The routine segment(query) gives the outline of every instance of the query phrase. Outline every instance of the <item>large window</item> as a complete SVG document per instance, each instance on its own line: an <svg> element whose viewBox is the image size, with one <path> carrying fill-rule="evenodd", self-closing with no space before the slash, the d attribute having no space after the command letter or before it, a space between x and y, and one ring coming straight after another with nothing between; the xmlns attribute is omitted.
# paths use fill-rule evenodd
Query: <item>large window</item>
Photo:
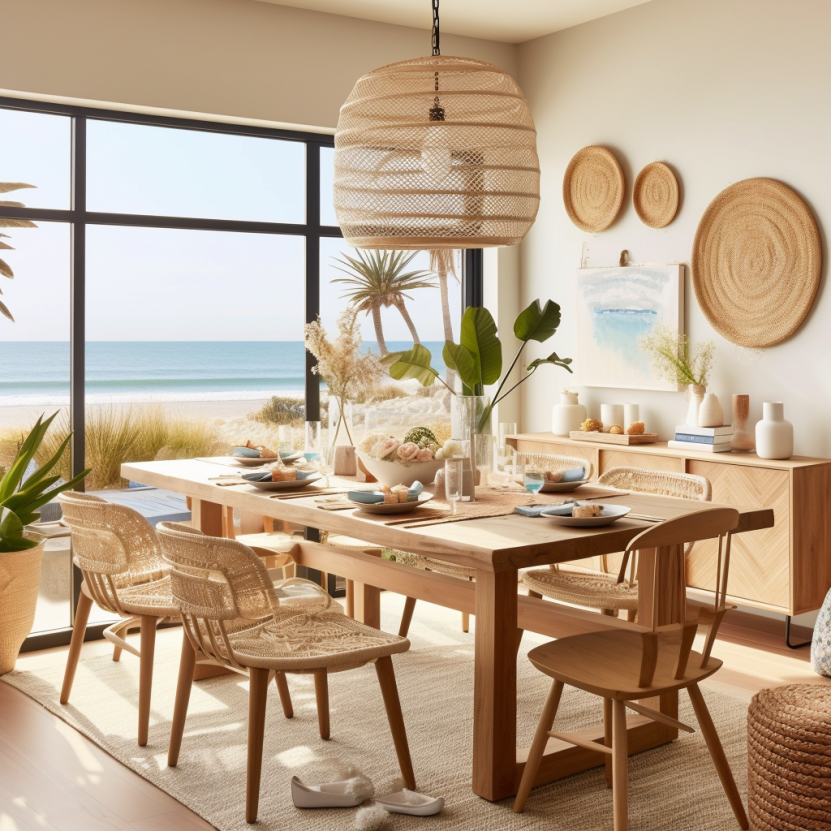
<svg viewBox="0 0 831 831"><path fill-rule="evenodd" d="M0 278L5 303L16 322L0 317L0 466L7 464L38 415L57 411L52 446L71 430L75 433L61 472L66 476L91 466L86 490L107 492L141 485L120 480L120 464L125 461L219 455L248 439L275 447L280 424L292 423L296 445L303 443L303 420L327 419L328 402L303 345L303 325L319 315L330 330L349 298L336 262L352 252L343 242L332 203L334 141L331 136L236 126L0 99L0 181L32 185L0 196L0 241L13 246L0 252L15 274L14 282ZM429 254L419 251L407 269L424 272L427 285L409 293L405 317L397 307L385 306L378 322L361 312L365 348L380 351L379 332L390 350L409 348L416 336L434 352L434 365L441 367L441 345L450 326L457 337L462 301L476 302L471 290L452 275L444 284L430 270ZM80 578L71 568L68 538L57 537L49 542L32 647L67 642ZM390 383L358 405L359 436L373 428L397 430L425 423L441 431L448 404L439 393ZM463 263L456 257L456 274L461 277ZM93 619L103 628L105 615Z"/></svg>

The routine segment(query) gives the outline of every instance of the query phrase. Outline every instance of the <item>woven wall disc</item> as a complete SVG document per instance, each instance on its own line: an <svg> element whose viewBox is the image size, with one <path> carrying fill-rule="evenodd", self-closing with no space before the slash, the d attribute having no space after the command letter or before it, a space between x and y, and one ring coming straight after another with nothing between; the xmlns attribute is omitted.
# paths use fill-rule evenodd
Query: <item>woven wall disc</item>
<svg viewBox="0 0 831 831"><path fill-rule="evenodd" d="M679 187L674 174L668 166L660 162L655 162L645 166L638 175L635 181L633 191L633 205L638 216L643 223L652 228L662 228L671 223L677 212L679 200Z"/></svg>
<svg viewBox="0 0 831 831"><path fill-rule="evenodd" d="M590 146L582 149L572 158L566 170L563 182L563 197L566 210L571 221L583 231L595 233L605 230L613 224L622 206L625 186L622 168L612 152L602 146Z"/></svg>
<svg viewBox="0 0 831 831"><path fill-rule="evenodd" d="M757 178L742 181L722 191L707 208L698 226L692 252L693 285L698 303L711 325L728 340L740 346L760 348L778 344L794 334L810 310L817 292L821 275L822 255L818 226L808 206L792 189L773 179Z"/></svg>

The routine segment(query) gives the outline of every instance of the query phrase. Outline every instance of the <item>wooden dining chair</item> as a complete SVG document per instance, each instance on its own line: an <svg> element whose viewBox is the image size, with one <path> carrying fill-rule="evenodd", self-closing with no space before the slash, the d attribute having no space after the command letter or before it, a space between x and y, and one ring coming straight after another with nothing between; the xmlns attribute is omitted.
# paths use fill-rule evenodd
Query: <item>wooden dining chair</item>
<svg viewBox="0 0 831 831"><path fill-rule="evenodd" d="M476 570L423 555L400 552L396 552L396 560L406 565L473 582L476 578ZM591 478L594 468L592 461L576 457L571 457L552 454L523 454L527 460L545 470L560 472L583 467L586 478ZM416 604L416 598L407 597L398 634L407 637ZM462 632L469 633L470 614L462 611Z"/></svg>
<svg viewBox="0 0 831 831"><path fill-rule="evenodd" d="M533 597L547 597L556 601L601 610L604 614L616 615L622 611L627 612L629 621L635 621L638 608L637 557L632 557L628 564L629 577L626 576L626 566L622 564L616 573L610 573L609 560L613 555L602 555L600 572L558 565L526 571L521 576L521 582ZM711 501L712 489L709 480L698 475L617 466L603 473L596 484L634 492L704 501Z"/></svg>
<svg viewBox="0 0 831 831"><path fill-rule="evenodd" d="M686 689L720 780L741 829L749 828L742 800L698 684L721 668L723 662L710 656L727 605L726 599L730 560L731 532L738 526L739 512L731 508L715 508L685 515L649 528L634 538L624 554L625 561L638 550L654 549L656 562L653 571L653 600L650 625L565 637L532 649L528 658L537 669L554 679L543 709L514 804L515 813L523 811L550 736L573 745L601 751L611 759L615 831L628 829L628 760L626 708L660 723L691 733L695 729L638 701ZM603 698L607 738L603 744L552 729L563 689L567 684ZM712 606L698 607L694 614L687 611L683 550L686 543L718 538L714 600ZM679 623L658 626L660 599L678 609ZM673 591L659 598L656 575L665 567L675 576ZM691 649L700 624L707 628L701 653Z"/></svg>
<svg viewBox="0 0 831 831"><path fill-rule="evenodd" d="M147 745L156 629L161 622L179 620L179 612L173 600L168 566L163 562L156 534L146 518L128 506L111 503L91 494L68 492L59 496L65 522L70 527L73 561L83 575L60 699L61 704L68 704L93 601L100 609L120 618L104 631L104 637L114 644L113 661L119 661L123 649L140 658L138 740L139 747ZM128 630L140 628L140 650L125 640Z"/></svg>
<svg viewBox="0 0 831 831"><path fill-rule="evenodd" d="M188 526L161 522L157 527L165 561L170 565L173 597L179 609L185 630L167 764L177 766L182 741L196 657L249 677L249 705L246 822L257 821L262 764L267 690L274 673L313 674L317 702L320 737L329 739L328 673L354 669L374 661L405 787L414 789L415 781L391 656L409 650L409 640L382 632L344 615L321 586L294 578L282 585L307 584L318 593L317 608L307 606L301 611L282 602L260 558L249 548L236 541L208 536Z"/></svg>

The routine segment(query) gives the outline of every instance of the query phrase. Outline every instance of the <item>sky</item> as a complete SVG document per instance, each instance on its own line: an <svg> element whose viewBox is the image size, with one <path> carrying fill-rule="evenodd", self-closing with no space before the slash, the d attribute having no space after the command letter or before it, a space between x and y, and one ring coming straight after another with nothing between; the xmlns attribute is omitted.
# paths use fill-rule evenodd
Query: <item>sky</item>
<svg viewBox="0 0 831 831"><path fill-rule="evenodd" d="M304 237L90 225L87 240L87 340L301 340L304 316L303 285L305 245ZM305 146L300 143L97 121L88 122L88 204L89 210L296 223L305 216ZM0 277L3 300L15 316L16 324L0 317L0 340L66 340L69 336L70 234L66 224L38 222L38 229L4 229L14 249L0 255L16 272L13 282ZM70 119L65 117L0 109L0 182L23 181L37 186L0 197L35 207L68 209L70 196ZM328 282L339 274L333 266L334 258L351 251L342 239L324 239L321 244L321 318L331 329L343 304L342 287ZM438 288L415 291L408 307L422 340L444 340ZM324 224L336 224L332 202L332 149L324 148L321 161L321 219ZM382 312L386 340L410 340L409 332L395 308ZM451 308L457 321L461 287L451 282ZM370 317L361 325L364 340L376 340ZM410 268L428 268L428 254L420 251Z"/></svg>

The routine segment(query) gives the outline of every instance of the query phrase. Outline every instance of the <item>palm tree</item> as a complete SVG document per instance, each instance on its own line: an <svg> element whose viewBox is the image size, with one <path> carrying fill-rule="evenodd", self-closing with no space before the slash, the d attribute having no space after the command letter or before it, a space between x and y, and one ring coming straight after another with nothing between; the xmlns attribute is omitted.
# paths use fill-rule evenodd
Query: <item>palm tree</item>
<svg viewBox="0 0 831 831"><path fill-rule="evenodd" d="M0 218L0 227L37 227L33 222L26 220ZM36 186L18 182L14 183L8 183L0 182L0 194L6 193L25 188L32 188ZM14 274L10 266L4 260L0 259L0 274L13 280ZM0 301L0 312L14 323L14 318L5 304ZM0 201L0 206L23 208L23 203L12 201ZM0 241L0 249L13 250L13 247L6 243ZM8 234L0 233L0 237L9 238Z"/></svg>
<svg viewBox="0 0 831 831"><path fill-rule="evenodd" d="M442 315L445 341L454 341L449 299L448 284L449 274L459 283L455 265L456 253L454 249L436 249L430 251L430 269L438 276L441 297ZM452 388L455 374L452 370L447 369L446 376L447 385Z"/></svg>
<svg viewBox="0 0 831 831"><path fill-rule="evenodd" d="M350 276L332 280L333 283L344 283L349 287L341 296L372 317L381 356L388 354L382 328L381 309L393 306L398 310L405 322L415 343L420 343L416 328L405 306L405 300L413 299L407 292L417 289L437 287L429 278L430 272L422 270L405 272L406 268L418 252L408 254L404 251L357 250L355 258L344 253L343 259L334 258L340 265L334 267Z"/></svg>

